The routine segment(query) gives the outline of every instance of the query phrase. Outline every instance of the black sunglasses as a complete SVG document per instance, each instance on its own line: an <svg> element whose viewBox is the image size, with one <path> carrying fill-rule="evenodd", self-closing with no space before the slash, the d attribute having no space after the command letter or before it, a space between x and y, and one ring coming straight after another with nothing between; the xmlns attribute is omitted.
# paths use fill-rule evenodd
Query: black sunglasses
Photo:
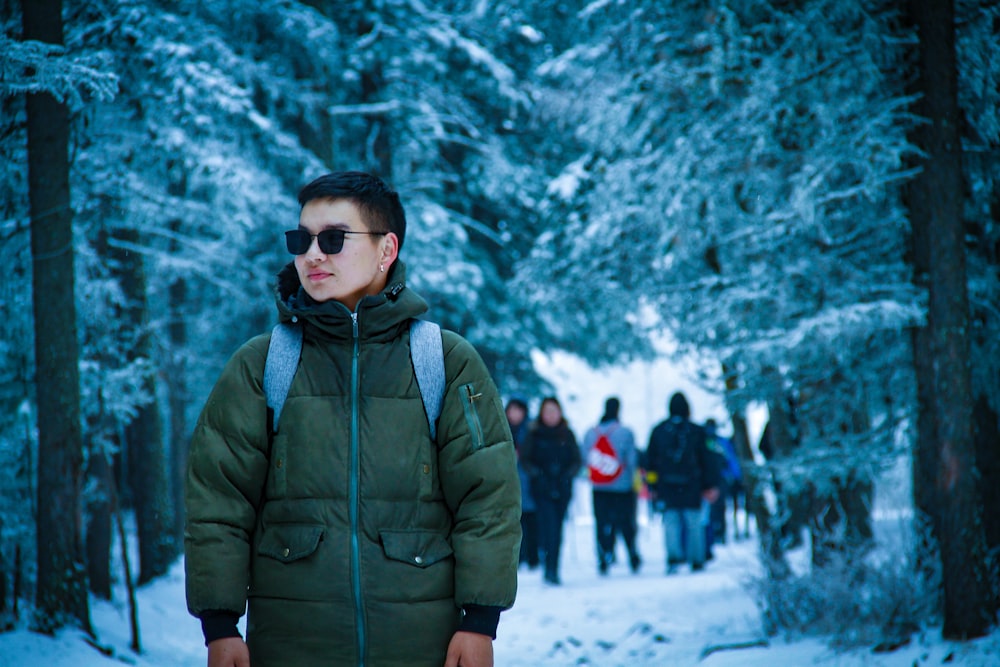
<svg viewBox="0 0 1000 667"><path fill-rule="evenodd" d="M340 229L330 229L324 230L315 235L304 229L294 229L285 232L287 251L294 255L302 255L309 251L313 238L317 238L320 251L326 254L337 254L342 250L346 234L373 235L383 235L387 232L367 232L351 231Z"/></svg>

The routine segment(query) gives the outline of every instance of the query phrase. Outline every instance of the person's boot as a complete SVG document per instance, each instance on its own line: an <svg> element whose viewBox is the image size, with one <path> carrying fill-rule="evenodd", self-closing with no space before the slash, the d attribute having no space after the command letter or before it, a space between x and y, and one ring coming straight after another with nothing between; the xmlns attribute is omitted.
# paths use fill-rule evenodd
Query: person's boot
<svg viewBox="0 0 1000 667"><path fill-rule="evenodd" d="M630 569L633 574L639 573L638 572L641 567L642 561L638 553L634 552L630 556Z"/></svg>

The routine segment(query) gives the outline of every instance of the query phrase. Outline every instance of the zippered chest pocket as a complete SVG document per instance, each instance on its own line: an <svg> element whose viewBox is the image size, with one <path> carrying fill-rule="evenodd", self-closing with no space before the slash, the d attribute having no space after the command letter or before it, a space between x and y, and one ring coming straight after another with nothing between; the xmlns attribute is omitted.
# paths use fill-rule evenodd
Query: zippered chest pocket
<svg viewBox="0 0 1000 667"><path fill-rule="evenodd" d="M485 439L479 409L480 404L485 398L481 392L477 392L473 384L469 383L461 386L460 391L463 401L463 407L464 413L472 441L472 449L475 451L485 447Z"/></svg>

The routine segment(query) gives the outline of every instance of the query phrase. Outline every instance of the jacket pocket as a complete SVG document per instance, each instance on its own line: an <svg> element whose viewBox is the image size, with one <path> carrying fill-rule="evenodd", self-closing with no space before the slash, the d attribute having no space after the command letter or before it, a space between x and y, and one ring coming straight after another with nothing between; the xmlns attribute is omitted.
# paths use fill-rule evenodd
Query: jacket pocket
<svg viewBox="0 0 1000 667"><path fill-rule="evenodd" d="M257 549L258 554L286 563L302 559L314 553L318 547L324 532L323 526L313 525L274 525L267 528L263 533Z"/></svg>
<svg viewBox="0 0 1000 667"><path fill-rule="evenodd" d="M462 386L461 390L463 401L463 408L472 441L472 447L473 451L481 449L485 446L485 440L481 421L478 408L478 404L483 398L483 394L476 392L473 385L470 383Z"/></svg>
<svg viewBox="0 0 1000 667"><path fill-rule="evenodd" d="M379 532L383 550L387 558L406 563L421 568L426 568L449 557L454 553L450 544L440 533L423 531L384 530Z"/></svg>

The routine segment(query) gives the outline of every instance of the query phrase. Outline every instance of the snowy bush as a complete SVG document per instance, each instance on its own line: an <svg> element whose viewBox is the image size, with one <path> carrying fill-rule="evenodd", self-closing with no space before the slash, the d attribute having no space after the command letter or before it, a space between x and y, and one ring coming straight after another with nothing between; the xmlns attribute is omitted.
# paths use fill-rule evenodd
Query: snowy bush
<svg viewBox="0 0 1000 667"><path fill-rule="evenodd" d="M768 634L786 633L790 636L827 636L832 647L844 650L868 645L879 651L893 650L907 643L911 635L937 616L940 593L940 573L936 559L929 557L931 540L921 530L917 535L905 543L892 544L884 543L867 553L843 551L835 555L822 568L814 567L803 573L792 573L782 579L754 578L749 585L760 606Z"/></svg>

